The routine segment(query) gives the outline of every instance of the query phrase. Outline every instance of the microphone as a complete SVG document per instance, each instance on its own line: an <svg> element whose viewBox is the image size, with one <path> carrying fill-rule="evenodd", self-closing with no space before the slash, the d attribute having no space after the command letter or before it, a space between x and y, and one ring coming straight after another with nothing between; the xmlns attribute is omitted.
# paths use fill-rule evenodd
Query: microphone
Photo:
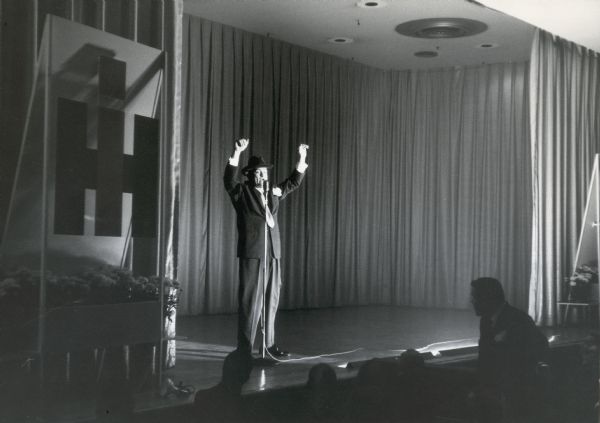
<svg viewBox="0 0 600 423"><path fill-rule="evenodd" d="M269 192L269 184L268 180L264 180L266 181L263 181L263 190L265 197L266 198Z"/></svg>

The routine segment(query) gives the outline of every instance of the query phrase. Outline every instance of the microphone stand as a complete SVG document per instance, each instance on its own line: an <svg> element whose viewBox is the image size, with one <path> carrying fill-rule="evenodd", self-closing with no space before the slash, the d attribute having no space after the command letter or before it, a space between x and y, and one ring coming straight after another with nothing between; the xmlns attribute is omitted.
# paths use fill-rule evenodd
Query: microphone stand
<svg viewBox="0 0 600 423"><path fill-rule="evenodd" d="M277 362L266 357L267 348L266 343L266 286L268 279L268 270L267 266L268 256L268 232L267 213L268 201L269 185L267 180L263 187L263 192L265 204L264 238L263 265L262 298L261 328L262 338L262 342L261 357L255 361L255 364L261 366L271 366L277 364Z"/></svg>
<svg viewBox="0 0 600 423"><path fill-rule="evenodd" d="M267 218L268 196L268 181L265 181L265 185L263 187L263 192L265 203L265 211L264 234L264 249L263 274L263 278L262 289L263 293L262 298L262 312L261 316L262 328L262 352L261 357L264 361L266 350L266 284L268 280L267 262L268 258L268 225Z"/></svg>

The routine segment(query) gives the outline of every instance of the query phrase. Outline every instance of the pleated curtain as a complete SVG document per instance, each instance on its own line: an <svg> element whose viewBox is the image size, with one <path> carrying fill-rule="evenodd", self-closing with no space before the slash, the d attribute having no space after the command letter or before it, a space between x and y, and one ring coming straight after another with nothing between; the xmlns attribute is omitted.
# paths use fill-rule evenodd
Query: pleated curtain
<svg viewBox="0 0 600 423"><path fill-rule="evenodd" d="M496 277L503 283L509 301L525 308L528 290L531 208L530 174L527 111L527 63L515 64L500 64L466 68L393 74L389 150L386 173L397 184L389 193L390 212L387 221L391 227L388 261L381 266L392 270L390 277L392 303L417 306L463 308L468 305L470 280L482 276Z"/></svg>
<svg viewBox="0 0 600 423"><path fill-rule="evenodd" d="M241 159L243 166L250 155L260 155L275 165L271 177L278 181L286 177L296 164L298 144L310 144L307 175L302 186L282 203L279 215L282 237L283 269L282 308L303 308L377 304L462 308L468 307L470 281L477 276L496 276L505 284L510 301L526 307L530 269L531 177L528 114L527 63L498 64L468 68L405 72L380 70L184 14L183 31L181 193L179 220L179 278L184 288L180 311L184 314L234 312L237 307L237 273L235 212L223 187L222 174L236 138L250 137L250 148Z"/></svg>
<svg viewBox="0 0 600 423"><path fill-rule="evenodd" d="M530 83L531 99L530 103L533 183L532 262L529 303L529 312L539 324L557 324L557 300L564 299L565 295L562 279L572 273L594 156L600 149L600 57L597 53L538 29L534 38L531 59Z"/></svg>

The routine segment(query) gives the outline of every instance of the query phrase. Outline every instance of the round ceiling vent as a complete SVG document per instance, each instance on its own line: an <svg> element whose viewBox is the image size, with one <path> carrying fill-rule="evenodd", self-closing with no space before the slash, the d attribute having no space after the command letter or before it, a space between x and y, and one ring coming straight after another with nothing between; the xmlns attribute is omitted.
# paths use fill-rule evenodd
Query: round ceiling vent
<svg viewBox="0 0 600 423"><path fill-rule="evenodd" d="M478 48L484 49L488 49L495 48L499 46L499 44L495 43L483 43L476 46Z"/></svg>
<svg viewBox="0 0 600 423"><path fill-rule="evenodd" d="M347 37L334 37L327 40L329 43L338 44L349 44L354 42L354 39Z"/></svg>
<svg viewBox="0 0 600 423"><path fill-rule="evenodd" d="M419 38L436 39L465 37L481 33L487 30L487 25L482 22L474 20L461 18L430 18L405 22L396 26L395 31L402 35Z"/></svg>
<svg viewBox="0 0 600 423"><path fill-rule="evenodd" d="M430 58L437 57L438 55L438 53L434 51L419 51L414 53L414 56L422 58Z"/></svg>
<svg viewBox="0 0 600 423"><path fill-rule="evenodd" d="M370 9L385 7L388 4L384 1L380 0L362 0L356 3L358 7Z"/></svg>

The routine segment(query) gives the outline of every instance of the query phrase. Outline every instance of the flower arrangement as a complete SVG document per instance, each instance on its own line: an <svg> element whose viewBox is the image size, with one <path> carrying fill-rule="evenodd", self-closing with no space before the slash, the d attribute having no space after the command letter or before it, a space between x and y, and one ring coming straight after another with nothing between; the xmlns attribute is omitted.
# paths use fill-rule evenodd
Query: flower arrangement
<svg viewBox="0 0 600 423"><path fill-rule="evenodd" d="M103 266L72 275L58 274L50 272L45 273L46 287L46 305L51 308L56 307L91 304L95 305L159 300L161 281L164 290L163 295L163 315L170 320L178 305L180 289L179 283L175 280L153 276L149 277L133 275L132 271L111 266ZM13 272L7 273L0 271L0 326L9 325L11 321L20 320L33 317L38 307L40 276L27 269L20 269Z"/></svg>
<svg viewBox="0 0 600 423"><path fill-rule="evenodd" d="M591 283L598 283L598 270L597 266L589 265L580 265L575 270L571 276L566 279L568 291L568 301L585 301L589 300L591 289Z"/></svg>
<svg viewBox="0 0 600 423"><path fill-rule="evenodd" d="M598 283L598 268L595 266L586 265L582 265L577 267L572 276L569 277L569 285L572 286L583 283Z"/></svg>

